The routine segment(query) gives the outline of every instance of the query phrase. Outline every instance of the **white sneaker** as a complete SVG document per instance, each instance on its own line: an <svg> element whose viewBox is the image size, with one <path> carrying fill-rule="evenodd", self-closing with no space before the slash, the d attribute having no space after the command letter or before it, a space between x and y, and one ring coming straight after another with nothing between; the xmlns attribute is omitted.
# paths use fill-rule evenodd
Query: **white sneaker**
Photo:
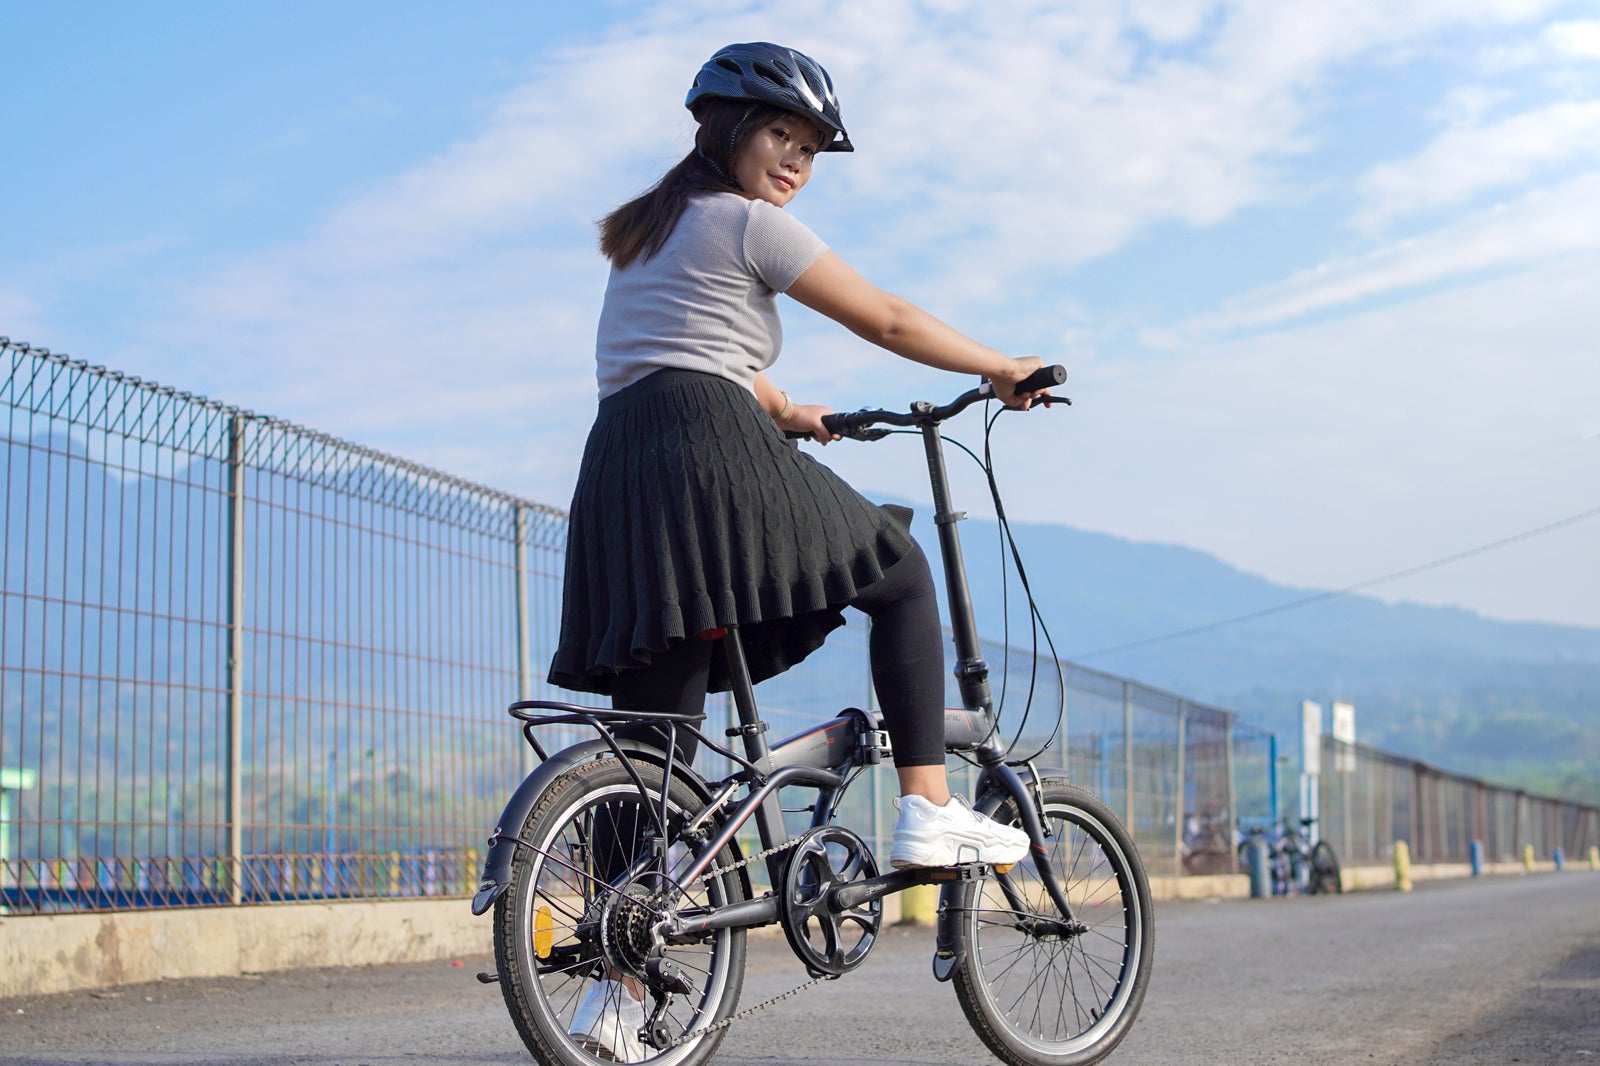
<svg viewBox="0 0 1600 1066"><path fill-rule="evenodd" d="M572 1020L569 1031L589 1053L603 1060L622 1063L638 1063L646 1060L646 1052L638 1033L647 1020L643 1002L633 998L621 981L599 980L591 985Z"/></svg>
<svg viewBox="0 0 1600 1066"><path fill-rule="evenodd" d="M1026 833L1019 829L1003 825L972 810L963 796L956 795L942 808L919 796L911 795L895 800L900 813L895 826L890 861L894 868L923 867L943 867L975 862L1004 866L1021 861L1029 852L1030 842Z"/></svg>

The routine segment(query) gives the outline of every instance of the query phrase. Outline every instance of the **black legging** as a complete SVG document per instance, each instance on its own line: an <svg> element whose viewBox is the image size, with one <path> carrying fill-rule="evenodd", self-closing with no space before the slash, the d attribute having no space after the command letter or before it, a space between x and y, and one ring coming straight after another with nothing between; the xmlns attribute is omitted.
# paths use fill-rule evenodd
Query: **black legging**
<svg viewBox="0 0 1600 1066"><path fill-rule="evenodd" d="M943 730L944 674L943 635L929 563L914 541L912 551L887 569L881 579L865 587L850 604L872 618L869 645L872 681L892 741L896 767L943 765L945 758ZM714 642L689 638L656 656L649 666L623 672L613 681L613 708L697 715L702 721ZM617 732L663 745L664 733L654 726L630 726ZM680 735L679 750L685 762L693 759L695 744L692 737Z"/></svg>
<svg viewBox="0 0 1600 1066"><path fill-rule="evenodd" d="M873 619L869 645L873 683L893 745L895 766L942 765L945 757L943 731L943 643L936 597L927 559L913 541L913 550L887 570L882 578L868 586L850 603ZM612 701L614 708L695 715L702 723L714 642L690 637L655 657L651 665L621 673L613 683ZM597 808L592 833L595 878L602 883L614 883L636 852L641 829L648 822L636 802L612 802ZM661 727L641 724L619 728L617 734L665 747L667 735ZM678 732L678 758L691 762L698 743L691 734Z"/></svg>

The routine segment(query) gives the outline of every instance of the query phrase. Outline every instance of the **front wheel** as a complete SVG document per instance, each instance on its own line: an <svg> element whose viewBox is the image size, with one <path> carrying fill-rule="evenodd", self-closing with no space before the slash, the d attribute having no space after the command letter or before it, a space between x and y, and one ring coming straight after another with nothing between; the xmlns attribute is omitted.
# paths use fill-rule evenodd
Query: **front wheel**
<svg viewBox="0 0 1600 1066"><path fill-rule="evenodd" d="M1044 781L1041 806L1049 864L1073 911L1069 919L1058 913L1031 858L981 883L960 926L963 956L954 974L955 993L974 1031L998 1057L1014 1066L1081 1066L1103 1060L1127 1034L1141 1006L1152 968L1154 925L1149 883L1134 843L1113 812L1089 792L1060 780ZM1021 826L1014 801L1008 799L993 814L1000 822Z"/></svg>
<svg viewBox="0 0 1600 1066"><path fill-rule="evenodd" d="M1340 867L1335 852L1326 841L1319 841L1313 848L1310 856L1311 872L1309 889L1312 894L1342 893L1342 879Z"/></svg>
<svg viewBox="0 0 1600 1066"><path fill-rule="evenodd" d="M674 901L641 831L661 809L662 771L649 763L636 762L643 794L616 758L603 758L578 766L551 783L522 826L510 886L497 902L494 914L496 957L506 1003L518 1030L535 1059L545 1066L590 1066L603 1061L647 1061L663 1066L694 1066L710 1058L723 1036L722 1029L679 1040L729 1016L737 1007L745 963L745 931L725 929L696 938L662 940L655 928L670 909L713 909L745 899L743 884L735 871L701 877ZM695 789L676 776L667 792L668 831L675 832L701 805ZM674 966L679 984L671 990L648 988L651 961ZM674 841L664 860L673 871L687 869L691 846ZM736 858L725 848L714 865L725 866ZM640 1039L640 1028L651 1028L654 1043Z"/></svg>

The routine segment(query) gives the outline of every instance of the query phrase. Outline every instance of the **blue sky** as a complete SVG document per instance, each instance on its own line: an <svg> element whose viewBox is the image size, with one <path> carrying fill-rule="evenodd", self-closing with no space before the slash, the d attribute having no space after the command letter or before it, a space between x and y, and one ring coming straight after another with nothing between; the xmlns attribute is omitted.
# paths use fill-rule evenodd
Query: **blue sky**
<svg viewBox="0 0 1600 1066"><path fill-rule="evenodd" d="M1600 506L1600 5L1507 0L1173 3L812 3L800 19L790 4L691 1L656 4L101 4L13 5L3 23L13 65L0 96L8 163L0 175L0 334L283 418L563 506L593 403L592 334L605 277L591 223L683 154L692 128L680 101L698 63L727 41L777 38L809 51L833 71L857 153L825 157L792 210L869 277L994 346L1068 364L1075 407L1002 422L1001 456L1011 515L1209 550L1236 566L1294 586L1342 588ZM1496 617L1600 625L1600 518L1373 590L1388 598L1465 606ZM961 383L880 353L796 305L785 307L786 351L772 376L797 397L842 409L951 395ZM918 496L921 456L912 441L871 448L840 443L819 454L864 490ZM958 500L984 512L977 482L963 472Z"/></svg>

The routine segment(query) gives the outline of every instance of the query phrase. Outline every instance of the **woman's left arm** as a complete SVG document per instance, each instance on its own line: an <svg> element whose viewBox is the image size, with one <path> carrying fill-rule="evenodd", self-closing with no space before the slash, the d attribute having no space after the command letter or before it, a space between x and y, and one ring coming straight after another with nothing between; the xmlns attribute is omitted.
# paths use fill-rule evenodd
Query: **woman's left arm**
<svg viewBox="0 0 1600 1066"><path fill-rule="evenodd" d="M940 369L981 375L993 381L998 398L1010 405L1026 409L1035 393L1016 394L1013 387L1044 364L1038 357L1013 358L971 339L903 298L876 287L830 250L817 259L786 291L790 297L843 325L861 337L902 357Z"/></svg>

